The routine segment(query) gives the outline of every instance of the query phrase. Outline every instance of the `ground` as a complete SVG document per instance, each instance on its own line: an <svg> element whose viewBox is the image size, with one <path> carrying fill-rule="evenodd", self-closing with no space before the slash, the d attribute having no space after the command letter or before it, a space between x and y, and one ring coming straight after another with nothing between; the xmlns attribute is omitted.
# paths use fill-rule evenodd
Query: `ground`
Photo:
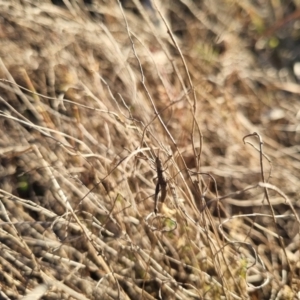
<svg viewBox="0 0 300 300"><path fill-rule="evenodd" d="M0 204L0 299L107 299L300 299L299 218L300 167L299 142L300 91L299 80L299 26L300 6L297 1L226 1L218 0L130 1L46 1L0 1L1 14L0 23Z"/></svg>

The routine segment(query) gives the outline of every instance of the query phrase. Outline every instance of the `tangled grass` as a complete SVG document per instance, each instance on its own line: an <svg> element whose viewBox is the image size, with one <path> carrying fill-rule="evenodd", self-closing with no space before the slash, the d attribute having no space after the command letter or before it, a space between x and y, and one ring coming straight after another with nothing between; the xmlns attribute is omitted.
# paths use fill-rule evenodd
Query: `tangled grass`
<svg viewBox="0 0 300 300"><path fill-rule="evenodd" d="M62 1L58 7L49 1L1 1L0 98L1 163L0 200L0 299L299 299L299 191L300 163L298 125L300 105L296 63L298 8L294 2L273 4L269 1L161 1L94 1L88 5L80 1Z"/></svg>

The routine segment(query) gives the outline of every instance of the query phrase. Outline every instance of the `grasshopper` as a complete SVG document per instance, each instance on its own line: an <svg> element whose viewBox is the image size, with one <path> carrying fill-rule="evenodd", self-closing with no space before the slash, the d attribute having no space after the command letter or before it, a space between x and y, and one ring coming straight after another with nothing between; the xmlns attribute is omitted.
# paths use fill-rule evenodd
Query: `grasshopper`
<svg viewBox="0 0 300 300"><path fill-rule="evenodd" d="M155 192L155 206L154 211L156 215L158 211L158 198L159 190L161 193L161 197L160 197L162 204L165 200L167 195L167 181L164 173L163 166L162 162L159 156L159 154L156 158L155 163L156 161L156 168L158 181L157 182Z"/></svg>

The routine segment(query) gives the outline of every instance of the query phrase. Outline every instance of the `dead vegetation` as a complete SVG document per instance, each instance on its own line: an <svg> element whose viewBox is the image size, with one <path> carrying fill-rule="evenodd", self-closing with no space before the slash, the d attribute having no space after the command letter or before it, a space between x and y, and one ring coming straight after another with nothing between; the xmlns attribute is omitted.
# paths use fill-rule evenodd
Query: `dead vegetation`
<svg viewBox="0 0 300 300"><path fill-rule="evenodd" d="M0 39L0 128L1 132L0 165L1 178L0 225L0 299L107 299L299 299L299 191L300 164L298 127L300 105L297 64L299 27L297 1L223 1L219 0L195 1L146 1L61 1L33 1L1 0Z"/></svg>

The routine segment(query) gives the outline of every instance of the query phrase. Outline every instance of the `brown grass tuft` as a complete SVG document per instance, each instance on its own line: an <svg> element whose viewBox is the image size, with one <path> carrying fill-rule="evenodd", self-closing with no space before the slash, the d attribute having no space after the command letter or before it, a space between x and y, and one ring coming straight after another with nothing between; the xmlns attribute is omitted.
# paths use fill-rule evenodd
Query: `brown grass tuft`
<svg viewBox="0 0 300 300"><path fill-rule="evenodd" d="M276 1L210 1L70 1L32 1L2 0L0 26L0 175L0 265L0 299L127 299L298 299L300 287L299 240L299 191L300 164L298 125L300 108L297 63L298 58L296 0L283 5ZM163 204L161 197L165 186L164 177L167 181L167 194ZM163 166L157 169L158 156ZM158 212L154 213L156 198Z"/></svg>

